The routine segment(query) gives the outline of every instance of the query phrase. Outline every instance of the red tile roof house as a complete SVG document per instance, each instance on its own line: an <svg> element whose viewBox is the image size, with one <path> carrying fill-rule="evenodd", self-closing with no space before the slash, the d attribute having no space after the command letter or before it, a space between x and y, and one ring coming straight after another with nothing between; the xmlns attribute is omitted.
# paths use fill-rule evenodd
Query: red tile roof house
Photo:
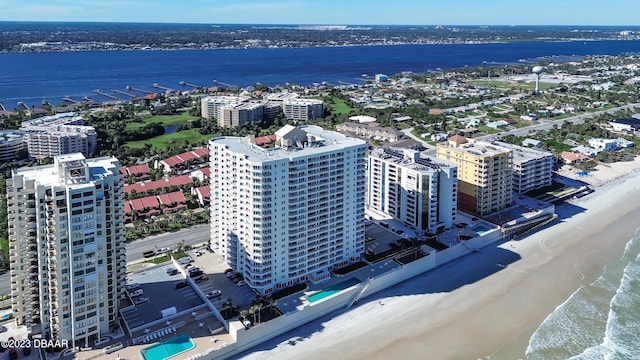
<svg viewBox="0 0 640 360"><path fill-rule="evenodd" d="M180 191L176 191L168 194L154 195L136 199L125 201L125 217L127 221L134 220L134 210L137 219L150 217L159 215L166 212L174 212L188 207L185 195Z"/></svg>
<svg viewBox="0 0 640 360"><path fill-rule="evenodd" d="M159 202L163 212L172 212L177 211L183 209L187 207L187 201L185 196L182 191L177 191L175 192L158 195Z"/></svg>
<svg viewBox="0 0 640 360"><path fill-rule="evenodd" d="M120 172L126 177L131 176L135 177L137 181L144 181L149 180L150 176L150 167L146 164L141 164L143 165L138 165L126 167L121 167Z"/></svg>
<svg viewBox="0 0 640 360"><path fill-rule="evenodd" d="M124 190L127 195L134 189L138 194L144 194L148 192L155 193L164 191L163 189L173 186L181 187L193 184L193 179L188 175L181 175L153 181L140 182L124 186Z"/></svg>
<svg viewBox="0 0 640 360"><path fill-rule="evenodd" d="M145 218L158 215L162 213L159 202L157 196L153 195L155 196L150 196L127 201L125 203L125 215L131 219L134 218L133 214L134 210L137 218Z"/></svg>
<svg viewBox="0 0 640 360"><path fill-rule="evenodd" d="M192 188L191 193L192 195L197 197L199 202L202 206L208 205L210 202L210 186L208 185L203 185L205 186L195 187L197 188Z"/></svg>
<svg viewBox="0 0 640 360"><path fill-rule="evenodd" d="M209 150L206 148L198 148L191 151L186 152L176 155L170 157L156 162L155 167L158 168L163 168L163 172L168 173L175 169L183 169L187 167L189 163L204 163L208 160L209 154Z"/></svg>
<svg viewBox="0 0 640 360"><path fill-rule="evenodd" d="M566 164L571 164L573 163L585 161L590 159L590 157L584 154L578 152L574 152L564 151L561 153L561 157Z"/></svg>
<svg viewBox="0 0 640 360"><path fill-rule="evenodd" d="M202 182L208 182L210 179L211 172L211 168L209 167L204 167L202 168L191 172L189 176L193 178L195 178Z"/></svg>

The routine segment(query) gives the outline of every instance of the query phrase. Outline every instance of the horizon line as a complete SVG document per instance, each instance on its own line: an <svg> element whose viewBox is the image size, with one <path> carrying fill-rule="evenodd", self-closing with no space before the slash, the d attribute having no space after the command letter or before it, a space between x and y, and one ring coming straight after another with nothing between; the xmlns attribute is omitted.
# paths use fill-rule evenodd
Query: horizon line
<svg viewBox="0 0 640 360"><path fill-rule="evenodd" d="M209 25L213 26L220 25L242 25L246 26L250 25L267 26L363 26L382 27L386 26L401 27L497 27L529 27L552 26L563 27L561 26L572 27L625 27L640 28L640 25L636 25L588 24L367 24L345 23L249 23L232 23L184 22L141 21L109 21L87 20L69 20L65 21L55 20L0 20L0 23L28 23L35 24L39 23L54 24L58 23L63 24L73 23L78 24L142 24L169 25Z"/></svg>

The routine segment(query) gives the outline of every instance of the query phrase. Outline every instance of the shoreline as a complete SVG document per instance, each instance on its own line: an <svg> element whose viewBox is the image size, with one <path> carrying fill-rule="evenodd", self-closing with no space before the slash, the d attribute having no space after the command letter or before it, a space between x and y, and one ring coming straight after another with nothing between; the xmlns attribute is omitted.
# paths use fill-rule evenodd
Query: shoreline
<svg viewBox="0 0 640 360"><path fill-rule="evenodd" d="M636 171L599 186L593 194L558 207L561 222L520 240L501 243L483 248L479 254L472 254L388 289L368 299L349 311L332 314L276 339L245 358L252 359L325 358L329 356L340 359L386 359L401 356L408 359L428 358L453 359L514 359L523 358L531 335L551 312L580 287L592 283L600 276L605 265L621 256L625 246L640 225L637 220L640 215L640 173ZM297 332L308 336L295 340ZM478 279L478 272L487 274Z"/></svg>

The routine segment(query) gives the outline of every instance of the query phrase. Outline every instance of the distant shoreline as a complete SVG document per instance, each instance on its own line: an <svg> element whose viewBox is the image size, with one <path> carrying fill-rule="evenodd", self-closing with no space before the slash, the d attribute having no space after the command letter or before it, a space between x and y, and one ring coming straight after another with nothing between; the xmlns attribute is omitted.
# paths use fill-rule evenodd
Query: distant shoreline
<svg viewBox="0 0 640 360"><path fill-rule="evenodd" d="M0 22L0 31L4 38L0 42L0 52L32 52L106 50L127 50L145 48L160 50L181 49L244 49L332 47L394 45L447 44L477 44L523 42L553 42L623 40L640 40L640 26L511 26L407 25L273 25L251 24L186 24L47 22Z"/></svg>
<svg viewBox="0 0 640 360"><path fill-rule="evenodd" d="M67 48L55 49L57 48L30 48L31 50L14 51L8 50L0 50L0 54L11 54L49 53L70 52L102 52L121 51L125 52L132 51L180 51L191 50L196 51L219 50L239 50L262 49L294 49L317 48L336 48L359 47L365 47L419 45L471 45L494 44L525 43L559 43L582 42L613 41L636 41L640 39L593 38L589 39L575 38L567 39L519 39L507 41L489 40L484 41L480 40L476 41L465 40L455 41L432 41L398 42L337 44L338 45L324 44L300 46L272 46L268 47L260 46L241 46L199 47L192 46L172 47L130 47L137 45L131 44L117 44L120 46L108 47L84 48L76 47L83 44L77 43L69 43ZM51 46L58 46L58 44L52 44Z"/></svg>

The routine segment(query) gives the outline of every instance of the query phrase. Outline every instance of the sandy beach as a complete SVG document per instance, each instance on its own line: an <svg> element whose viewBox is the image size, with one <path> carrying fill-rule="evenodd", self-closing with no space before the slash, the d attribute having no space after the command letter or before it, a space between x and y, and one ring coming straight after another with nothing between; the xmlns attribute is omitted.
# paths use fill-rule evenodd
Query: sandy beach
<svg viewBox="0 0 640 360"><path fill-rule="evenodd" d="M473 254L363 300L352 309L323 318L258 347L247 359L393 359L522 359L530 337L545 317L582 285L591 283L600 275L605 264L621 255L627 242L640 224L640 173L634 170L640 165L638 161L620 164L624 170L609 167L599 170L596 192L558 207L560 223L523 239L485 248L479 253Z"/></svg>

